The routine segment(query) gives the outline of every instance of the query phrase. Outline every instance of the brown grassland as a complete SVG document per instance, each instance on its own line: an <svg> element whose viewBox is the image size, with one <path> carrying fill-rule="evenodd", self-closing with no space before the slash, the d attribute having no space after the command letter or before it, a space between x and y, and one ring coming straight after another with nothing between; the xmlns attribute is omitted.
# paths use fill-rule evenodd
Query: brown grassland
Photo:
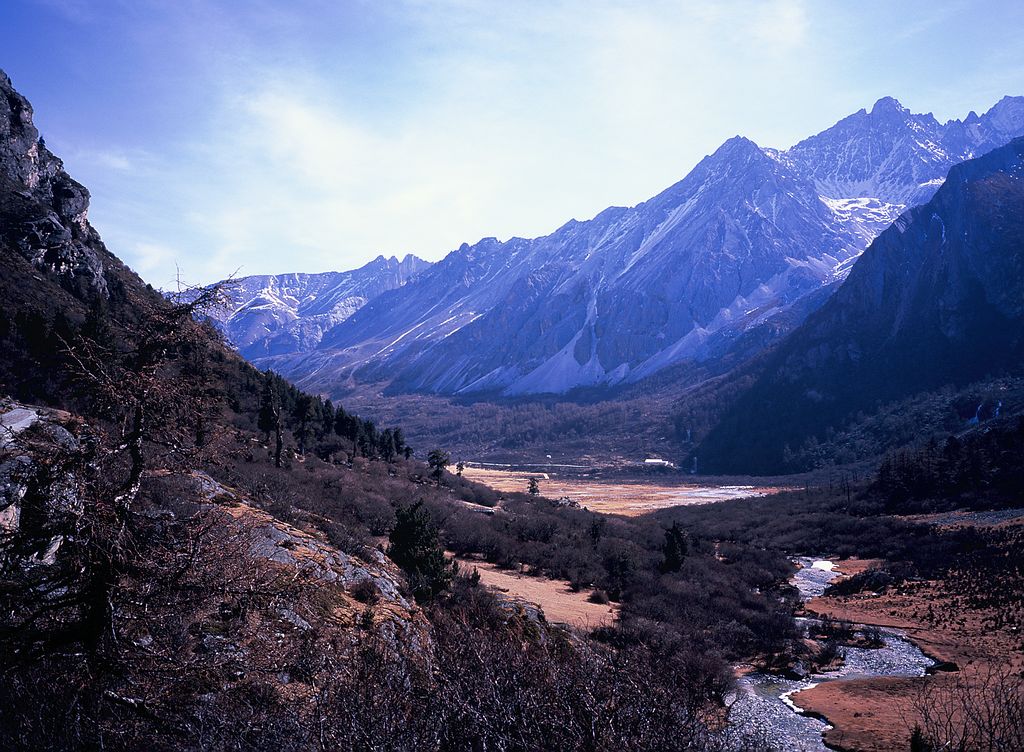
<svg viewBox="0 0 1024 752"><path fill-rule="evenodd" d="M675 481L671 479L611 480L582 478L551 473L496 469L467 466L462 475L469 480L485 484L503 493L525 492L530 478L537 478L540 484L540 492L547 498L556 499L567 497L589 510L597 513L635 516L675 506L709 503L739 498L765 496L779 491L778 486L731 485L717 486Z"/></svg>
<svg viewBox="0 0 1024 752"><path fill-rule="evenodd" d="M589 600L590 590L573 591L568 582L549 578L529 575L519 571L504 570L493 564L478 560L457 558L463 572L471 572L475 569L479 574L481 583L504 597L539 606L548 622L565 624L582 629L592 629L613 624L618 612L618 605L596 603Z"/></svg>

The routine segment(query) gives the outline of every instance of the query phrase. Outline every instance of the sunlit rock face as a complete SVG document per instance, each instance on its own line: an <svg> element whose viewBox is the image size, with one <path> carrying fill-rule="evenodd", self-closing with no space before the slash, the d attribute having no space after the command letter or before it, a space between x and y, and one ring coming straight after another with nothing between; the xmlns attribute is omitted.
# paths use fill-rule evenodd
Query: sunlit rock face
<svg viewBox="0 0 1024 752"><path fill-rule="evenodd" d="M502 241L491 237L459 248L406 283L377 295L346 317L319 319L307 336L300 325L249 317L243 352L311 388L329 391L349 379L390 382L393 390L434 393L515 395L566 392L581 387L606 387L635 382L674 364L713 361L740 345L755 351L787 334L825 300L834 283L842 280L866 246L909 205L929 199L951 166L1024 133L1024 98L1006 98L985 114L940 125L931 115L915 115L888 97L785 151L762 148L742 136L730 139L680 181L647 202L631 208L610 207L589 221L571 221L546 237Z"/></svg>

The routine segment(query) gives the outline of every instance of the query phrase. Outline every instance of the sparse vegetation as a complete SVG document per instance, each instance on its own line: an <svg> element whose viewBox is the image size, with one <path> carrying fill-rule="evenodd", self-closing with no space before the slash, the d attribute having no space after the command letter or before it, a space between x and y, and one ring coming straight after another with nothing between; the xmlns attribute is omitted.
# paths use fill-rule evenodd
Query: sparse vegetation
<svg viewBox="0 0 1024 752"><path fill-rule="evenodd" d="M987 667L970 677L955 676L941 688L930 682L921 682L911 700L912 714L919 719L911 729L911 749L926 752L950 751L955 752L973 752L977 750L1001 750L1024 749L1024 676L1011 666Z"/></svg>

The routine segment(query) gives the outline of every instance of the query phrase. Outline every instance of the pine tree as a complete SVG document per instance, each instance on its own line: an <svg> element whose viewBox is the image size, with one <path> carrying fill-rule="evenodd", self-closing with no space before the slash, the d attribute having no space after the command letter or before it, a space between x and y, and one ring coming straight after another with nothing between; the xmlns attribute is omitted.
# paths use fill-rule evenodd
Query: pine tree
<svg viewBox="0 0 1024 752"><path fill-rule="evenodd" d="M376 455L380 440L380 435L375 424L367 419L364 423L367 451L365 452L366 456L371 457Z"/></svg>
<svg viewBox="0 0 1024 752"><path fill-rule="evenodd" d="M428 455L427 462L439 487L445 470L451 464L449 454L440 449L433 449Z"/></svg>
<svg viewBox="0 0 1024 752"><path fill-rule="evenodd" d="M333 432L336 410L331 400L327 399L323 404L322 413L322 428L321 433L327 435Z"/></svg>
<svg viewBox="0 0 1024 752"><path fill-rule="evenodd" d="M265 381L261 396L257 422L258 429L264 433L264 440L269 441L270 433L275 430L280 418L277 395L272 382L272 378L268 375Z"/></svg>
<svg viewBox="0 0 1024 752"><path fill-rule="evenodd" d="M315 438L314 426L317 422L316 410L313 398L306 394L301 394L296 402L293 414L298 424L294 432L299 446L300 453L305 454L306 450L311 446Z"/></svg>
<svg viewBox="0 0 1024 752"><path fill-rule="evenodd" d="M674 572L679 571L688 552L688 545L685 532L677 522L673 522L671 527L665 531L665 540L662 547L663 559L660 568L662 573Z"/></svg>
<svg viewBox="0 0 1024 752"><path fill-rule="evenodd" d="M420 501L410 507L397 509L396 524L389 536L388 556L406 573L411 589L418 600L429 600L450 586L457 572L457 564L445 558L436 527Z"/></svg>
<svg viewBox="0 0 1024 752"><path fill-rule="evenodd" d="M379 442L379 450L382 457L388 463L392 462L396 454L392 429L385 429L382 433Z"/></svg>
<svg viewBox="0 0 1024 752"><path fill-rule="evenodd" d="M540 485L538 477L530 477L528 481L528 493L532 496L536 496L540 494Z"/></svg>
<svg viewBox="0 0 1024 752"><path fill-rule="evenodd" d="M360 422L357 426L356 431L355 442L357 454L361 456L367 457L371 455L371 443L367 433L365 424Z"/></svg>
<svg viewBox="0 0 1024 752"><path fill-rule="evenodd" d="M281 458L283 446L280 399L273 373L267 372L261 397L260 408L257 421L259 429L265 433L265 441L269 441L270 432L275 433L275 467L281 467Z"/></svg>
<svg viewBox="0 0 1024 752"><path fill-rule="evenodd" d="M338 436L354 440L353 421L353 417L348 414L340 405L335 411L334 431Z"/></svg>

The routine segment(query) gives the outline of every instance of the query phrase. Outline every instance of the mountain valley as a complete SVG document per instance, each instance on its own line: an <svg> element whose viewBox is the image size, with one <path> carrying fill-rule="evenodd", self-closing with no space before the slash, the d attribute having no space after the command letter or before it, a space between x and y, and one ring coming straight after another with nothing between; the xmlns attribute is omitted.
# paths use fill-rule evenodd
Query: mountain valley
<svg viewBox="0 0 1024 752"><path fill-rule="evenodd" d="M258 275L169 292L153 289L107 247L89 218L90 195L45 144L28 101L0 70L0 615L0 748L15 750L523 750L751 752L834 748L855 752L1019 749L1024 743L1024 371L1024 97L1005 97L985 113L943 123L885 98L784 151L732 137L676 184L636 207L613 207L540 238L482 239L436 261L381 255L355 271Z"/></svg>
<svg viewBox="0 0 1024 752"><path fill-rule="evenodd" d="M763 149L741 136L729 140L677 184L636 208L609 208L588 222L571 221L547 237L466 244L431 266L408 257L393 284L368 285L345 311L319 288L325 275L299 276L288 294L303 303L274 302L279 278L246 278L231 294L230 312L213 316L233 344L260 368L271 367L307 388L345 400L378 421L403 423L418 443L442 444L463 458L514 463L556 461L594 465L635 464L650 456L663 456L693 470L695 459L707 457L716 468L719 438L699 446L731 407L733 401L771 365L771 352L833 296L870 243L914 204L926 203L945 182L948 169L1024 134L1024 98L1006 96L986 113L941 124L930 115L914 115L889 97L786 150ZM783 461L778 453L769 461L728 465L729 472L776 472L809 469L822 460ZM841 428L842 416L784 440L798 455L807 440ZM380 258L350 276L355 281L379 266L399 264ZM969 381L934 379L928 389ZM880 391L875 401L911 395Z"/></svg>

